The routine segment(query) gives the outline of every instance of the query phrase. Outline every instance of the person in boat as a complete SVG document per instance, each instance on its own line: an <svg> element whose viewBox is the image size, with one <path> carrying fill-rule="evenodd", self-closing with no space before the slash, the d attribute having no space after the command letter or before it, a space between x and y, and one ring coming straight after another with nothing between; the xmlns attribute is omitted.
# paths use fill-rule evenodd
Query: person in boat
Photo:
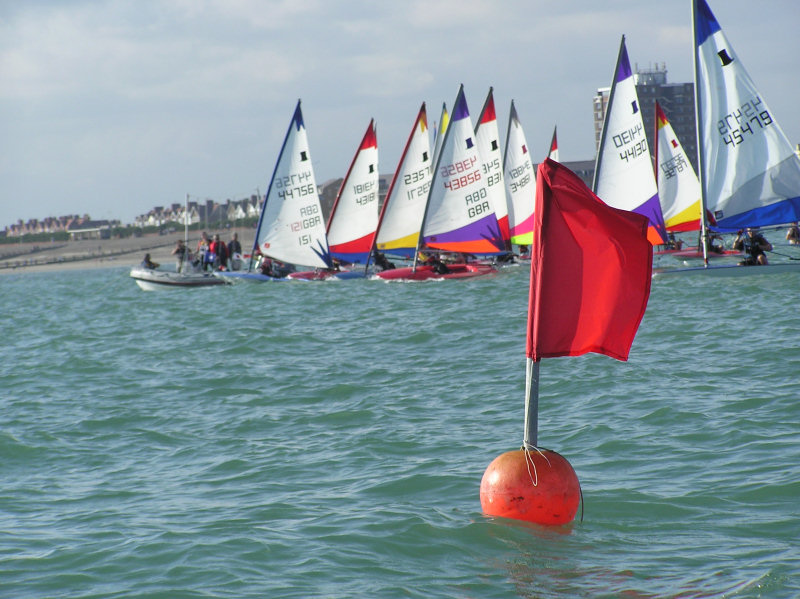
<svg viewBox="0 0 800 599"><path fill-rule="evenodd" d="M190 260L190 256L188 254L188 249L182 239L176 240L176 245L171 254L175 256L177 261L176 266L176 271L181 273L183 266L184 262L188 262Z"/></svg>
<svg viewBox="0 0 800 599"><path fill-rule="evenodd" d="M385 255L380 252L376 252L374 262L377 267L381 269L381 271L395 269L395 265L387 259Z"/></svg>
<svg viewBox="0 0 800 599"><path fill-rule="evenodd" d="M522 258L529 258L530 254L529 249L527 245L520 245L519 248L519 257Z"/></svg>
<svg viewBox="0 0 800 599"><path fill-rule="evenodd" d="M786 240L792 245L800 245L800 227L797 221L794 221L790 226L786 234Z"/></svg>
<svg viewBox="0 0 800 599"><path fill-rule="evenodd" d="M229 265L232 270L239 270L241 263L241 258L240 258L242 250L241 245L238 239L238 233L234 232L232 238L227 247L227 252L229 260Z"/></svg>
<svg viewBox="0 0 800 599"><path fill-rule="evenodd" d="M767 265L768 263L766 252L772 250L772 244L765 239L764 235L749 226L744 233L741 230L737 232L737 237L734 242L733 249L743 251L746 255L745 259L738 264L740 265Z"/></svg>
<svg viewBox="0 0 800 599"><path fill-rule="evenodd" d="M210 261L214 270L225 270L227 266L227 248L224 242L221 241L219 234L214 234L213 238L209 247Z"/></svg>
<svg viewBox="0 0 800 599"><path fill-rule="evenodd" d="M142 262L140 266L145 269L152 270L156 269L161 265L151 260L151 255L148 253L146 253Z"/></svg>
<svg viewBox="0 0 800 599"><path fill-rule="evenodd" d="M271 277L275 276L272 269L273 264L271 259L266 256L262 256L258 267L260 274Z"/></svg>
<svg viewBox="0 0 800 599"><path fill-rule="evenodd" d="M477 260L477 258L475 255L467 253L458 253L454 258L453 263L464 264Z"/></svg>
<svg viewBox="0 0 800 599"><path fill-rule="evenodd" d="M195 254L197 258L197 262L195 266L204 270L206 270L208 263L208 257L210 241L206 232L202 232L201 237L197 244Z"/></svg>
<svg viewBox="0 0 800 599"><path fill-rule="evenodd" d="M723 254L725 250L724 249L723 238L719 233L713 232L708 232L706 238L706 242L707 252L710 253Z"/></svg>
<svg viewBox="0 0 800 599"><path fill-rule="evenodd" d="M425 254L420 253L420 257L422 260L423 264L430 266L435 273L440 274L445 274L451 271L442 261L437 254L432 254L429 256L425 256Z"/></svg>
<svg viewBox="0 0 800 599"><path fill-rule="evenodd" d="M668 232L668 240L666 245L667 249L674 250L681 250L683 246L683 241L679 239L676 239L674 232Z"/></svg>

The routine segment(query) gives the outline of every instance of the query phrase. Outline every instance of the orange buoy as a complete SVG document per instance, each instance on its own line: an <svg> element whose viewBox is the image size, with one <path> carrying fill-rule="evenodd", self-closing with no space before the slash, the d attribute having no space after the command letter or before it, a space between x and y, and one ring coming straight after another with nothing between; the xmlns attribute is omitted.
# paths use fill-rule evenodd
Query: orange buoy
<svg viewBox="0 0 800 599"><path fill-rule="evenodd" d="M556 452L546 449L520 450L505 452L493 460L484 473L480 487L481 508L488 515L523 520L545 525L559 525L571 522L576 515L580 500L580 485L575 471L566 459Z"/></svg>

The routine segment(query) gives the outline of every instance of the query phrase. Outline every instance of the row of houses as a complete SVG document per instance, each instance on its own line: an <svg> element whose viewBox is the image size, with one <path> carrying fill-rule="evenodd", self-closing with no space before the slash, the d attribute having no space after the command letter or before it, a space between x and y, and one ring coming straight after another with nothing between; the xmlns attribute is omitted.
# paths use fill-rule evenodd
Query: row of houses
<svg viewBox="0 0 800 599"><path fill-rule="evenodd" d="M233 223L247 219L255 219L259 217L264 198L256 195L252 195L248 198L239 200L228 199L224 202L218 202L208 199L203 202L190 201L185 204L174 203L167 207L155 207L145 214L136 217L134 225L140 227L161 227L178 225L183 226L188 213L188 221L190 225L202 223L215 223L228 222ZM329 215L343 178L329 180L318 186L318 192L325 217ZM380 201L384 199L392 175L380 175Z"/></svg>
<svg viewBox="0 0 800 599"><path fill-rule="evenodd" d="M6 226L4 230L0 232L0 237L13 238L21 238L27 235L51 234L67 232L72 240L109 238L111 229L120 225L120 221L102 220L92 220L90 216L69 215L57 217L50 217L43 219L31 219L26 222L19 220L11 226Z"/></svg>
<svg viewBox="0 0 800 599"><path fill-rule="evenodd" d="M172 204L167 207L155 207L146 213L135 218L134 226L163 228L168 227L183 227L188 212L188 221L190 225L205 223L215 224L241 222L245 220L258 218L264 198L257 195L252 195L247 199L218 202L209 199L204 201L190 201L186 204ZM65 231L69 233L71 239L107 238L112 228L121 226L120 221L94 221L87 215L82 217L74 216L52 217L41 220L32 219L25 223L20 221L0 232L0 236L19 237L29 234L51 233ZM343 178L329 179L317 187L324 216L328 218ZM591 186L594 169L594 161L578 161L563 163ZM382 205L392 179L392 174L379 175L379 205Z"/></svg>

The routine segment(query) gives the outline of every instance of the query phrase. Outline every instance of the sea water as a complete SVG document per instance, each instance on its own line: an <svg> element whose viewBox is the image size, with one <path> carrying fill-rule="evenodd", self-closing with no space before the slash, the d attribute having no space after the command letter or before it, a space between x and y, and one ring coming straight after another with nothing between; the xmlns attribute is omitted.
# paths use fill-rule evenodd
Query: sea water
<svg viewBox="0 0 800 599"><path fill-rule="evenodd" d="M0 364L0 598L448 597L797 597L800 593L800 346L797 329L799 277L794 274L739 279L679 278L657 280L627 363L596 355L546 360L541 365L539 443L566 456L581 479L583 502L574 524L552 528L484 516L480 510L479 487L483 472L495 456L521 445L524 422L525 332L529 269L523 265L486 279L405 284L373 281L262 283L145 293L120 268L0 277L2 360Z"/></svg>

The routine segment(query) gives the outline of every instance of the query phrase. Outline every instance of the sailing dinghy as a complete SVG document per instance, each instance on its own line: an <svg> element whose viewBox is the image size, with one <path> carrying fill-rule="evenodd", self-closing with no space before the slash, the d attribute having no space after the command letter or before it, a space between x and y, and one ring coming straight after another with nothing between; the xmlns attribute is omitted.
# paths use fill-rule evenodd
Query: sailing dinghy
<svg viewBox="0 0 800 599"><path fill-rule="evenodd" d="M763 98L724 33L705 0L693 0L693 30L695 69L695 97L698 128L699 174L701 185L701 223L704 239L709 228L720 231L733 231L746 228L782 225L800 220L800 161ZM706 259L704 266L695 268L664 270L653 272L658 277L673 274L701 274L725 276L742 276L800 271L800 262L784 262L753 266L725 265L709 265ZM708 223L708 215L715 221Z"/></svg>
<svg viewBox="0 0 800 599"><path fill-rule="evenodd" d="M626 37L622 36L618 57L604 121L596 163L593 187L594 193L610 206L646 215L649 220L648 238L653 245L665 244L667 238L652 164L634 80L625 43Z"/></svg>
<svg viewBox="0 0 800 599"><path fill-rule="evenodd" d="M482 174L486 182L486 188L489 200L494 209L500 232L506 248L510 250L509 239L510 241L508 208L505 190L502 165L503 161L500 145L500 140L493 96L493 88L490 87L475 128L475 135L479 153L483 162L482 167Z"/></svg>
<svg viewBox="0 0 800 599"><path fill-rule="evenodd" d="M248 280L268 281L281 280L286 276L286 265L293 271L296 264L318 268L331 268L332 264L325 232L325 227L302 113L300 100L298 100L276 163L261 212L255 236L253 254L262 254L263 260L282 262L267 273L235 272L218 273L224 277L235 277Z"/></svg>
<svg viewBox="0 0 800 599"><path fill-rule="evenodd" d="M699 180L672 126L658 102L655 102L655 159L658 193L667 232L671 234L696 231L700 231L701 192ZM680 259L703 258L704 254L699 245L692 247L671 247L654 252L659 255L668 255ZM742 252L720 248L709 253L708 257L740 256Z"/></svg>
<svg viewBox="0 0 800 599"><path fill-rule="evenodd" d="M380 215L375 240L375 251L408 260L413 259L416 253L426 203L432 177L432 160L426 113L426 106L423 102L415 120L389 188Z"/></svg>
<svg viewBox="0 0 800 599"><path fill-rule="evenodd" d="M370 254L378 222L378 199L379 183L377 139L374 120L371 120L347 171L334 202L326 231L327 241L334 268L319 268L312 271L300 271L289 274L288 279L313 280L363 278L366 273L366 268L339 270L338 264L353 265L366 265Z"/></svg>
<svg viewBox="0 0 800 599"><path fill-rule="evenodd" d="M504 252L504 246L494 209L489 199L486 180L482 173L483 164L477 145L462 85L459 90L442 142L427 199L414 265L410 267L387 270L377 273L378 278L386 280L414 280L464 278L493 274L497 272L493 266L469 261L441 265L435 255L440 251L459 254L463 256L497 254ZM416 259L422 250L428 257L428 263L417 264Z"/></svg>
<svg viewBox="0 0 800 599"><path fill-rule="evenodd" d="M534 214L536 191L536 173L533 166L525 135L514 104L512 99L510 110L503 166L508 205L509 229L511 243L521 246L531 247L533 239ZM529 259L531 255L521 250L521 257Z"/></svg>

